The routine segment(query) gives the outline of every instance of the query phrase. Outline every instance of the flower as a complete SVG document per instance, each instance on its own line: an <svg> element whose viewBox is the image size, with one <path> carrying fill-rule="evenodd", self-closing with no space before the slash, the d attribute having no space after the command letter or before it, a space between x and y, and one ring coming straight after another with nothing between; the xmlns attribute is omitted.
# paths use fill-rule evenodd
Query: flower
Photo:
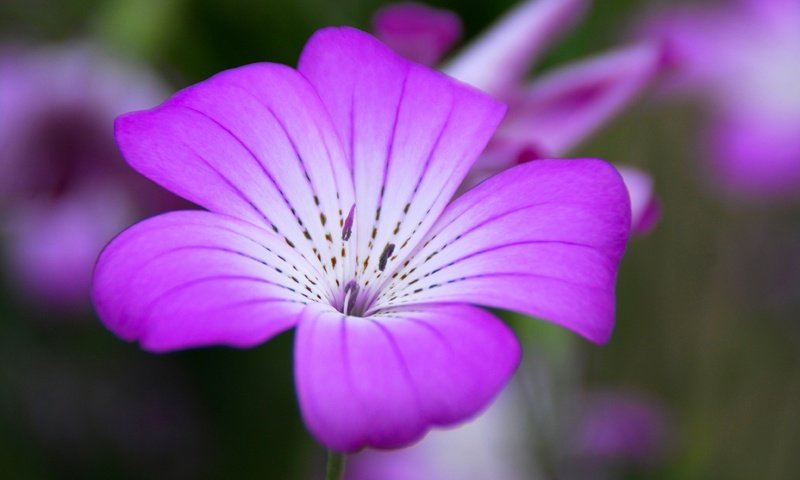
<svg viewBox="0 0 800 480"><path fill-rule="evenodd" d="M522 388L523 382L512 382L487 411L476 420L452 430L433 433L412 447L397 451L366 451L352 457L348 462L347 480L424 480L445 478L453 480L476 480L490 478L501 480L517 480L548 477L545 473L554 471L575 478L614 478L620 467L651 468L663 461L669 453L674 435L664 405L648 395L628 389L603 389L590 391L585 400L556 416L553 433L548 433L547 425L532 426L530 412L532 407ZM553 417L551 409L547 415Z"/></svg>
<svg viewBox="0 0 800 480"><path fill-rule="evenodd" d="M794 0L736 0L715 7L666 9L646 19L641 29L644 35L664 41L666 46L665 62L672 70L671 86L674 91L695 93L707 102L710 116L705 139L709 163L714 179L723 189L752 199L796 197L800 186L800 46L800 4Z"/></svg>
<svg viewBox="0 0 800 480"><path fill-rule="evenodd" d="M496 173L525 161L562 156L583 141L618 112L638 93L644 88L659 70L661 47L648 41L574 63L542 76L530 84L524 83L524 77L544 49L576 20L587 6L585 0L530 0L521 3L474 42L466 47L442 67L444 72L476 87L508 103L509 111L486 152L480 157L465 184L467 188ZM433 42L437 38L445 38L455 28L441 20L443 12L420 4L403 3L385 7L376 13L374 23L377 35L400 53L423 51L429 53L444 52L443 46L455 43ZM644 190L631 186L632 205L646 205L658 203L651 187ZM633 216L632 227L635 233L643 233L653 228L658 216L640 217L638 209ZM648 197L638 198L638 193L646 192ZM648 174L638 171L637 179ZM397 32L408 32L404 38Z"/></svg>
<svg viewBox="0 0 800 480"><path fill-rule="evenodd" d="M480 417L455 429L431 433L424 440L409 448L391 451L364 451L350 458L345 476L346 480L424 480L439 479L462 480L483 480L489 478L499 480L521 480L540 477L534 474L538 469L531 455L535 450L530 439L530 424L526 422L527 404L520 384L512 380L495 401Z"/></svg>
<svg viewBox="0 0 800 480"><path fill-rule="evenodd" d="M302 415L310 431L330 449L349 453L363 447L396 448L416 441L432 426L457 424L483 409L506 382L519 362L519 347L512 333L500 320L475 305L517 310L558 323L596 342L606 342L613 326L615 276L628 237L630 208L623 183L613 167L599 160L529 162L492 178L450 203L452 196L503 116L503 104L436 71L403 59L365 33L347 27L321 29L306 44L297 69L263 62L226 71L180 92L158 108L121 116L116 123L116 138L126 160L140 173L209 211L174 212L151 218L120 234L102 253L95 268L94 299L100 317L115 334L155 352L207 345L253 346L295 326L295 381Z"/></svg>
<svg viewBox="0 0 800 480"><path fill-rule="evenodd" d="M426 5L414 3L402 3L387 6L380 10L373 20L376 32L380 33L380 39L388 46L401 55L415 62L430 66L438 62L441 57L457 42L461 35L462 26L459 18L456 14L448 10L432 8Z"/></svg>
<svg viewBox="0 0 800 480"><path fill-rule="evenodd" d="M662 458L667 450L670 436L668 416L663 405L654 399L634 391L618 390L594 391L588 398L576 431L574 448L577 457L590 462L609 463L625 462L643 465L651 464Z"/></svg>
<svg viewBox="0 0 800 480"><path fill-rule="evenodd" d="M366 451L352 457L348 462L347 480L424 480L444 478L455 480L549 478L545 472L559 473L576 478L617 478L611 474L621 467L651 468L663 462L671 451L675 436L666 407L656 398L642 392L625 388L606 388L589 390L578 403L575 391L557 397L559 406L554 413L552 399L542 402L539 392L534 400L526 392L524 377L531 373L523 368L487 411L478 418L455 429L433 433L412 447L396 451ZM535 422L539 415L545 415L547 423Z"/></svg>
<svg viewBox="0 0 800 480"><path fill-rule="evenodd" d="M58 48L39 48L5 47L0 54L0 152L0 166L4 172L0 179L0 212L5 240L3 255L10 284L37 300L37 304L57 308L87 307L89 303L92 266L103 245L117 232L146 213L158 211L165 205L166 193L131 174L122 161L113 141L112 131L108 126L115 116L135 108L141 108L163 99L160 83L146 71L114 60L90 45L72 45Z"/></svg>

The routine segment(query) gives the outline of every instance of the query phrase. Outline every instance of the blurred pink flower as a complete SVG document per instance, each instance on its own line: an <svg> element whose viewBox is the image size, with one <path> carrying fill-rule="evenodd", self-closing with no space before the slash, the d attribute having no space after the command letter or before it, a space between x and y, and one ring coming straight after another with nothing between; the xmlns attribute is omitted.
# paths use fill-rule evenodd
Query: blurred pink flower
<svg viewBox="0 0 800 480"><path fill-rule="evenodd" d="M446 52L457 42L461 35L461 22L459 17L451 11L433 8L426 5L413 3L397 3L383 8L376 14L373 20L376 32L380 32L380 37L383 42L398 53L411 60L429 66L437 63Z"/></svg>
<svg viewBox="0 0 800 480"><path fill-rule="evenodd" d="M455 429L433 432L417 444L403 450L387 451L367 450L349 458L345 476L346 480L521 480L536 478L534 462L529 462L534 451L529 438L531 425L525 422L527 407L518 382L512 382L491 406L476 419Z"/></svg>
<svg viewBox="0 0 800 480"><path fill-rule="evenodd" d="M445 72L500 99L509 105L509 110L488 148L475 164L462 189L468 188L496 173L526 161L563 156L587 138L628 104L650 81L659 69L661 47L649 42L623 48L571 64L527 82L525 76L550 44L573 25L587 6L586 0L529 0L521 3L475 41L464 48L442 67ZM385 7L376 13L374 24L377 35L400 53L423 51L430 56L425 63L434 64L454 41L436 42L432 39L453 37L453 20L443 21L444 11L412 3L402 3ZM640 217L646 210L633 209L632 228L636 234L651 230L658 218L657 214ZM652 188L640 188L633 186L630 190L632 206L649 205L657 202ZM648 174L639 171L636 180ZM419 55L413 54L409 58L419 60ZM402 36L396 32L413 32Z"/></svg>
<svg viewBox="0 0 800 480"><path fill-rule="evenodd" d="M723 189L753 198L783 198L800 196L800 59L800 3L796 0L732 0L714 7L665 9L647 18L641 30L643 35L663 41L666 47L664 62L672 71L671 89L678 92L695 94L706 100L710 111L710 122L706 130L708 158L714 178Z"/></svg>
<svg viewBox="0 0 800 480"><path fill-rule="evenodd" d="M116 138L125 158L135 170L209 211L172 212L146 220L118 235L100 255L94 277L94 298L99 316L115 334L155 352L210 345L255 346L295 326L295 382L304 422L319 441L333 450L351 452L366 447L397 448L417 441L432 427L460 424L486 407L506 383L519 362L520 348L511 330L481 306L515 310L559 324L595 342L607 342L614 324L616 272L630 233L630 209L624 184L614 168L601 160L532 161L491 178L453 201L452 196L500 122L505 108L496 99L427 67L404 60L368 34L347 27L321 29L308 40L296 69L268 62L231 69L183 90L155 109L127 114L116 120Z"/></svg>
<svg viewBox="0 0 800 480"><path fill-rule="evenodd" d="M88 307L92 266L103 245L120 229L140 218L143 213L160 210L169 199L166 192L128 172L115 146L111 128L114 117L123 112L149 105L163 98L163 90L157 79L143 69L118 62L89 45L74 45L66 47L40 48L5 47L0 54L0 136L0 213L4 227L0 233L7 239L3 254L10 285L19 288L41 307L52 309Z"/></svg>
<svg viewBox="0 0 800 480"><path fill-rule="evenodd" d="M555 477L596 479L615 478L611 473L619 466L649 467L663 459L670 447L672 436L668 415L662 404L649 396L630 390L602 390L590 393L568 420L569 415L561 412L562 417L554 422L561 428L543 444L535 441L542 442L544 426L531 423L530 408L519 382L512 382L489 409L478 418L458 428L433 433L414 446L398 451L365 451L350 458L345 480L429 480L436 479L459 480L521 480L533 478L551 478L544 472L551 468L560 473ZM536 458L545 451L551 458Z"/></svg>
<svg viewBox="0 0 800 480"><path fill-rule="evenodd" d="M635 392L618 390L596 391L590 394L585 403L576 434L574 447L575 455L582 460L603 463L611 463L620 462L646 465L662 459L668 448L671 435L668 416L663 406L653 399Z"/></svg>

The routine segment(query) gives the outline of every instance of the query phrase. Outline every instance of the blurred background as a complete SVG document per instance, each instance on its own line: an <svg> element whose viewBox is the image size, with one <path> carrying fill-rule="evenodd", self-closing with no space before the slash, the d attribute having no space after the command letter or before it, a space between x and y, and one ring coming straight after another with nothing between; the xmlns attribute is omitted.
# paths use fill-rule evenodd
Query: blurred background
<svg viewBox="0 0 800 480"><path fill-rule="evenodd" d="M188 207L129 171L113 145L112 120L118 113L157 105L171 93L224 69L263 60L294 65L307 38L319 27L345 24L371 31L371 16L385 3L377 0L257 0L3 0L0 4L0 269L0 478L254 478L299 479L323 478L324 452L304 429L293 392L291 331L249 351L217 347L154 356L111 335L94 316L89 299L88 281L98 248L125 226L160 211ZM653 176L663 215L651 233L632 239L619 276L617 327L610 343L599 348L544 322L505 315L522 339L526 357L512 389L502 397L508 428L474 433L469 443L443 436L432 451L455 466L477 461L474 452L503 448L495 436L518 439L500 457L514 478L571 479L794 479L800 475L800 213L797 197L766 198L723 191L715 184L707 164L702 131L711 114L702 96L665 96L657 80L636 101L571 153L643 168ZM660 2L645 0L605 0L594 4L581 21L550 47L530 75L627 43L640 20ZM455 11L462 18L465 44L516 2L430 1L431 5ZM403 478L501 478L497 476L410 476Z"/></svg>

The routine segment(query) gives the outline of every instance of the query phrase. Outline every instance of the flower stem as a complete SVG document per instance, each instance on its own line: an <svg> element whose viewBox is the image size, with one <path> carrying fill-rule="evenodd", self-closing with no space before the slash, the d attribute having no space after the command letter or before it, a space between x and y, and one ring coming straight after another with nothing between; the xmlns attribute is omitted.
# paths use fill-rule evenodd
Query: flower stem
<svg viewBox="0 0 800 480"><path fill-rule="evenodd" d="M327 458L327 463L325 480L341 480L343 476L345 464L345 454L339 453L329 450Z"/></svg>

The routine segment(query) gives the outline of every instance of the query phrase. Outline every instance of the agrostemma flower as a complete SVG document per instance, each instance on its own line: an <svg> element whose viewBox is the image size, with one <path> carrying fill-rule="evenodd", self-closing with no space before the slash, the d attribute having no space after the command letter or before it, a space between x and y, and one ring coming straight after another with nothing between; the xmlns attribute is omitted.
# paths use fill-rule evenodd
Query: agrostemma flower
<svg viewBox="0 0 800 480"><path fill-rule="evenodd" d="M365 33L349 28L326 28L308 41L296 69L266 62L228 70L180 92L159 107L122 116L116 122L116 138L125 158L136 171L207 210L166 213L133 226L110 243L97 262L93 294L100 317L113 332L154 352L209 345L251 347L295 326L295 382L304 422L319 441L334 450L348 452L364 447L393 448L416 442L431 427L460 423L486 407L507 381L519 362L520 349L510 329L481 306L515 310L560 324L595 342L606 342L613 327L615 278L630 230L630 208L625 186L614 168L601 160L541 160L520 165L489 179L452 201L452 196L491 137L506 110L501 103L434 70L405 60Z"/></svg>

